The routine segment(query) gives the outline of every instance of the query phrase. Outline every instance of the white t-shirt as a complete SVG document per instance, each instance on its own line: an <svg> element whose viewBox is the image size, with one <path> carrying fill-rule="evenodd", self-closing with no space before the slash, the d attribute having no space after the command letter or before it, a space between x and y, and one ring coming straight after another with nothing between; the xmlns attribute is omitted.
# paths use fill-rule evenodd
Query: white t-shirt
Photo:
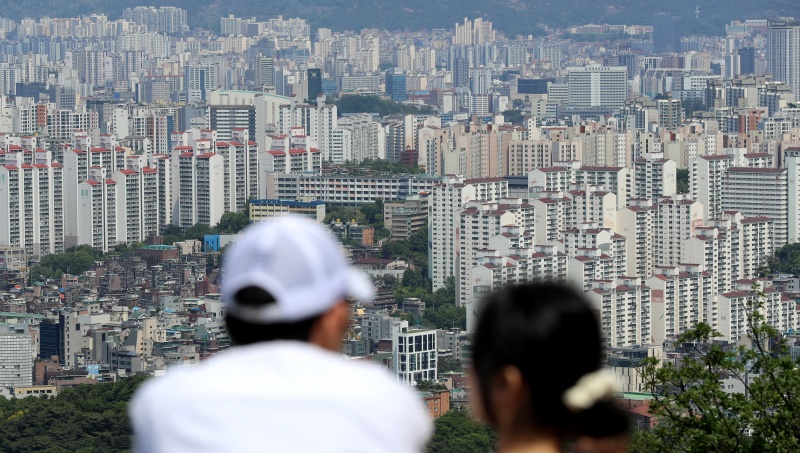
<svg viewBox="0 0 800 453"><path fill-rule="evenodd" d="M148 381L135 395L130 410L138 452L359 452L418 452L423 450L432 433L432 425L417 395L394 379L389 372L373 364L343 360L339 355L303 342L282 341L255 344L230 349L204 361L198 367L173 370L165 376Z"/></svg>

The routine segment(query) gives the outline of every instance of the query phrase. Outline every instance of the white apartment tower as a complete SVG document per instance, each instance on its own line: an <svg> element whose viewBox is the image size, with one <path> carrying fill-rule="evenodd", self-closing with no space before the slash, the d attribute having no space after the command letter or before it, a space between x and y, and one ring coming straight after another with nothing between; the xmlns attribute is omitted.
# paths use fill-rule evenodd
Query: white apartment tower
<svg viewBox="0 0 800 453"><path fill-rule="evenodd" d="M639 158L634 161L633 178L634 198L648 198L656 203L661 196L671 196L677 192L676 184L677 182L677 165L674 161L664 158L663 153L644 153Z"/></svg>
<svg viewBox="0 0 800 453"><path fill-rule="evenodd" d="M27 253L33 256L62 252L64 248L63 185L63 166L50 160L50 152L40 150L30 153L32 160L27 164L23 152L0 153L0 212L6 213L0 219L0 244L26 248Z"/></svg>
<svg viewBox="0 0 800 453"><path fill-rule="evenodd" d="M774 221L774 249L780 248L789 241L789 205L797 205L798 199L788 200L788 177L787 169L779 168L759 168L733 167L725 171L722 189L723 209L727 211L737 211L748 217L756 217L765 216Z"/></svg>
<svg viewBox="0 0 800 453"><path fill-rule="evenodd" d="M612 280L592 282L592 288L584 294L595 309L599 309L601 330L606 342L606 346L611 348L624 347L630 347L654 344L651 329L651 290L643 283L643 279L638 277L619 277Z"/></svg>
<svg viewBox="0 0 800 453"><path fill-rule="evenodd" d="M224 157L211 151L210 141L197 140L194 147L188 146L175 147L172 158L177 164L177 172L173 176L173 182L177 195L174 199L177 203L177 225L183 228L187 228L195 224L200 223L212 226L217 224L225 211L224 182Z"/></svg>
<svg viewBox="0 0 800 453"><path fill-rule="evenodd" d="M702 204L693 200L686 194L680 194L670 197L662 197L655 206L656 213L655 224L655 237L654 250L656 254L655 265L664 266L675 266L681 263L681 244L694 235L696 229L704 224L705 218Z"/></svg>
<svg viewBox="0 0 800 453"><path fill-rule="evenodd" d="M102 251L107 252L117 244L118 185L115 181L108 178L107 171L105 167L90 167L88 179L78 184L77 208L75 214L77 218L77 245L85 244Z"/></svg>
<svg viewBox="0 0 800 453"><path fill-rule="evenodd" d="M690 159L690 193L692 198L702 203L705 208L708 218L718 218L721 214L723 210L722 195L722 189L725 171L734 166L734 159L732 155L724 154L722 155L710 155L695 157Z"/></svg>
<svg viewBox="0 0 800 453"><path fill-rule="evenodd" d="M429 240L428 244L429 258L429 276L432 281L434 291L444 287L448 278L453 277L457 279L457 263L461 241L461 219L460 214L466 203L477 200L490 202L495 201L508 195L508 182L502 179L479 180L475 181L466 180L463 176L445 176L440 183L434 185L429 206Z"/></svg>

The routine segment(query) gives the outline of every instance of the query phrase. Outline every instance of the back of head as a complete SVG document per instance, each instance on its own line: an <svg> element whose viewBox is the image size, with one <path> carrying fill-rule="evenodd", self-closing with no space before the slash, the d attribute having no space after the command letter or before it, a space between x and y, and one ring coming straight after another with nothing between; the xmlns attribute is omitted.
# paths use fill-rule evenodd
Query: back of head
<svg viewBox="0 0 800 453"><path fill-rule="evenodd" d="M603 376L598 371L601 364L602 350L600 330L597 318L587 302L576 292L565 286L554 284L528 284L506 288L489 296L484 302L473 340L473 359L483 405L490 422L494 422L490 397L490 384L502 367L513 366L520 371L530 399L522 405L526 416L533 425L531 429L548 430L562 437L586 435L600 437L621 434L628 430L628 420L608 402L608 384L602 389ZM598 378L601 382L600 391L596 390Z"/></svg>
<svg viewBox="0 0 800 453"><path fill-rule="evenodd" d="M239 344L273 340L306 340L314 321L349 297L369 301L374 291L368 279L350 269L340 249L339 243L327 229L307 219L297 216L288 216L262 222L249 226L231 247L224 258L222 291L231 338Z"/></svg>

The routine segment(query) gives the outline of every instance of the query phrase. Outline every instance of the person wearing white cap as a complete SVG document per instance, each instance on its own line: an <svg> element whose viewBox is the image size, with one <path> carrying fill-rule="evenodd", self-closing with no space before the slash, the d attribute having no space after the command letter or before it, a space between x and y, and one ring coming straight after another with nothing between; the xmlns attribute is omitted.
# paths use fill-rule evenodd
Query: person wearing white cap
<svg viewBox="0 0 800 453"><path fill-rule="evenodd" d="M229 336L238 346L213 356L196 367L172 370L166 376L148 381L135 395L130 411L135 437L135 450L142 452L422 452L433 428L419 398L378 365L343 360L339 352L349 320L348 298L371 300L374 290L367 279L349 268L336 240L327 230L309 220L292 216L251 225L227 252L223 264L222 290Z"/></svg>

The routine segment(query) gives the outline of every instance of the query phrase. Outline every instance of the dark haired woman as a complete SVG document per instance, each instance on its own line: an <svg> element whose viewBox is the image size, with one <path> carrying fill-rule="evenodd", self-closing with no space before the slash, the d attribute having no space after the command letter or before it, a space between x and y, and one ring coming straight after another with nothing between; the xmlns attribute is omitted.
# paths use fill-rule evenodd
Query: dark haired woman
<svg viewBox="0 0 800 453"><path fill-rule="evenodd" d="M583 438L625 438L629 427L627 418L611 404L610 399L615 393L615 377L600 368L602 351L600 330L595 314L583 297L568 287L555 284L527 284L507 288L490 295L484 302L473 340L473 412L496 428L499 441L498 452L562 452L570 442ZM592 442L580 442L584 445L598 445Z"/></svg>

